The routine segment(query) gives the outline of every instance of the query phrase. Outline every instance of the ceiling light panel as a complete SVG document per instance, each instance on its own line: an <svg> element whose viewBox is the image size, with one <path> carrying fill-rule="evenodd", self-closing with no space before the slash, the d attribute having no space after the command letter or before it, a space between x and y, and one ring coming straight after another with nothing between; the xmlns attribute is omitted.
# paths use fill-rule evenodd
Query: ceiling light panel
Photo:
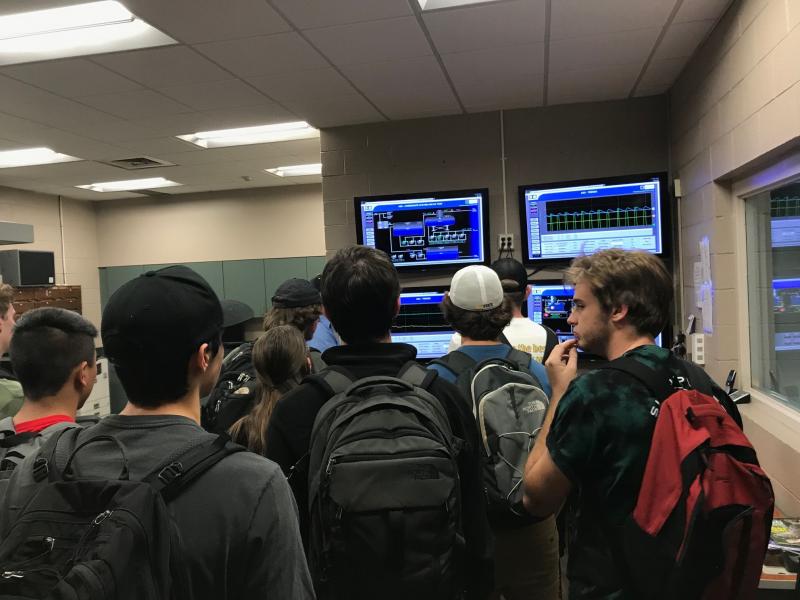
<svg viewBox="0 0 800 600"><path fill-rule="evenodd" d="M76 186L78 188L99 192L109 192L132 191L168 187L179 186L183 184L160 177L149 178L126 180L102 182L94 183L86 185Z"/></svg>
<svg viewBox="0 0 800 600"><path fill-rule="evenodd" d="M253 144L278 142L319 137L319 131L303 121L221 130L208 131L176 136L180 139L205 148L213 148Z"/></svg>
<svg viewBox="0 0 800 600"><path fill-rule="evenodd" d="M417 0L421 10L426 11L464 6L478 4L487 4L498 1L500 0Z"/></svg>
<svg viewBox="0 0 800 600"><path fill-rule="evenodd" d="M33 148L13 150L0 152L0 168L8 168L66 162L83 160L79 158L59 153L45 147L37 147Z"/></svg>
<svg viewBox="0 0 800 600"><path fill-rule="evenodd" d="M121 3L110 0L86 3L44 10L13 14L0 17L0 65L5 65L60 58L119 51L178 43L129 12Z"/></svg>
<svg viewBox="0 0 800 600"><path fill-rule="evenodd" d="M266 171L280 177L306 176L319 175L321 174L321 163L314 163L308 164L295 165L266 169Z"/></svg>

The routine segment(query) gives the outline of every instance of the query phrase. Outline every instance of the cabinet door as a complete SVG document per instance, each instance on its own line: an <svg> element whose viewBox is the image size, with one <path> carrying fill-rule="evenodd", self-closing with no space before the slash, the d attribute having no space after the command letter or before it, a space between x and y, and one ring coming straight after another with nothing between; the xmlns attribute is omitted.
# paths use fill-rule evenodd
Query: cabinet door
<svg viewBox="0 0 800 600"><path fill-rule="evenodd" d="M300 278L307 279L307 270L306 257L298 257L296 258L287 258L265 259L264 262L266 285L266 292L267 308L271 307L271 299L279 285L290 278Z"/></svg>
<svg viewBox="0 0 800 600"><path fill-rule="evenodd" d="M263 258L251 260L223 261L224 298L237 300L245 303L253 309L255 317L261 317L266 310L266 288L264 262Z"/></svg>
<svg viewBox="0 0 800 600"><path fill-rule="evenodd" d="M221 300L224 296L224 291L222 265L222 261L209 261L207 262L169 263L144 265L144 271L157 270L170 266L185 266L192 269L204 278L212 288Z"/></svg>
<svg viewBox="0 0 800 600"><path fill-rule="evenodd" d="M141 274L145 272L144 266L139 265L134 266L105 267L105 277L107 298L103 302L103 308L108 298L121 286Z"/></svg>
<svg viewBox="0 0 800 600"><path fill-rule="evenodd" d="M322 274L326 260L326 256L310 256L306 257L307 267L307 278L310 280L318 275Z"/></svg>

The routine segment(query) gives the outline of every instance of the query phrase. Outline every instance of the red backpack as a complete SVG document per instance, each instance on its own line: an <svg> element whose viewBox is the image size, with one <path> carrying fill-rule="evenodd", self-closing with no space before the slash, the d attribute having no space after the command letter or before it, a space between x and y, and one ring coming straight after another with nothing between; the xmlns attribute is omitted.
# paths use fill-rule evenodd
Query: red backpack
<svg viewBox="0 0 800 600"><path fill-rule="evenodd" d="M682 361L685 373L696 381L666 376L628 356L609 363L608 368L628 373L642 383L661 401L642 483L634 510L624 530L622 548L628 579L638 599L748 600L755 598L769 537L774 504L774 497L770 481L759 465L755 451L741 429L712 393L707 375L700 369Z"/></svg>

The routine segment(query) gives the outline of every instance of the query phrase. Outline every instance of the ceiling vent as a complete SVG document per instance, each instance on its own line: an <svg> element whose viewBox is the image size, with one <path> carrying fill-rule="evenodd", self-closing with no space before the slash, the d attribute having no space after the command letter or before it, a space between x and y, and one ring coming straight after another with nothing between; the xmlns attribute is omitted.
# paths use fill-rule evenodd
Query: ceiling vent
<svg viewBox="0 0 800 600"><path fill-rule="evenodd" d="M176 166L174 163L146 156L139 157L136 157L120 159L108 161L101 161L107 164L128 170L137 170L162 167Z"/></svg>

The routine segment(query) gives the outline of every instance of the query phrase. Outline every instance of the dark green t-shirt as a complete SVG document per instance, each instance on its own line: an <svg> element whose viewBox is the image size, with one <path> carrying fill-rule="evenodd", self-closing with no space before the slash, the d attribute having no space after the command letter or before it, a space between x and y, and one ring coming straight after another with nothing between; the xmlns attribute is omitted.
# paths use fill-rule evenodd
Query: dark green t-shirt
<svg viewBox="0 0 800 600"><path fill-rule="evenodd" d="M569 536L569 557L567 570L571 599L636 600L624 591L618 566L612 555L619 555L620 529L634 508L643 476L658 411L658 401L644 385L630 375L611 370L600 369L585 374L572 382L558 404L547 442L550 455L557 466L571 481L575 489L573 520ZM712 391L719 399L725 394L704 373L693 370L690 378L684 365L671 355L669 350L652 345L637 347L625 354L652 368L689 379L703 377L703 382L689 382L688 386Z"/></svg>

